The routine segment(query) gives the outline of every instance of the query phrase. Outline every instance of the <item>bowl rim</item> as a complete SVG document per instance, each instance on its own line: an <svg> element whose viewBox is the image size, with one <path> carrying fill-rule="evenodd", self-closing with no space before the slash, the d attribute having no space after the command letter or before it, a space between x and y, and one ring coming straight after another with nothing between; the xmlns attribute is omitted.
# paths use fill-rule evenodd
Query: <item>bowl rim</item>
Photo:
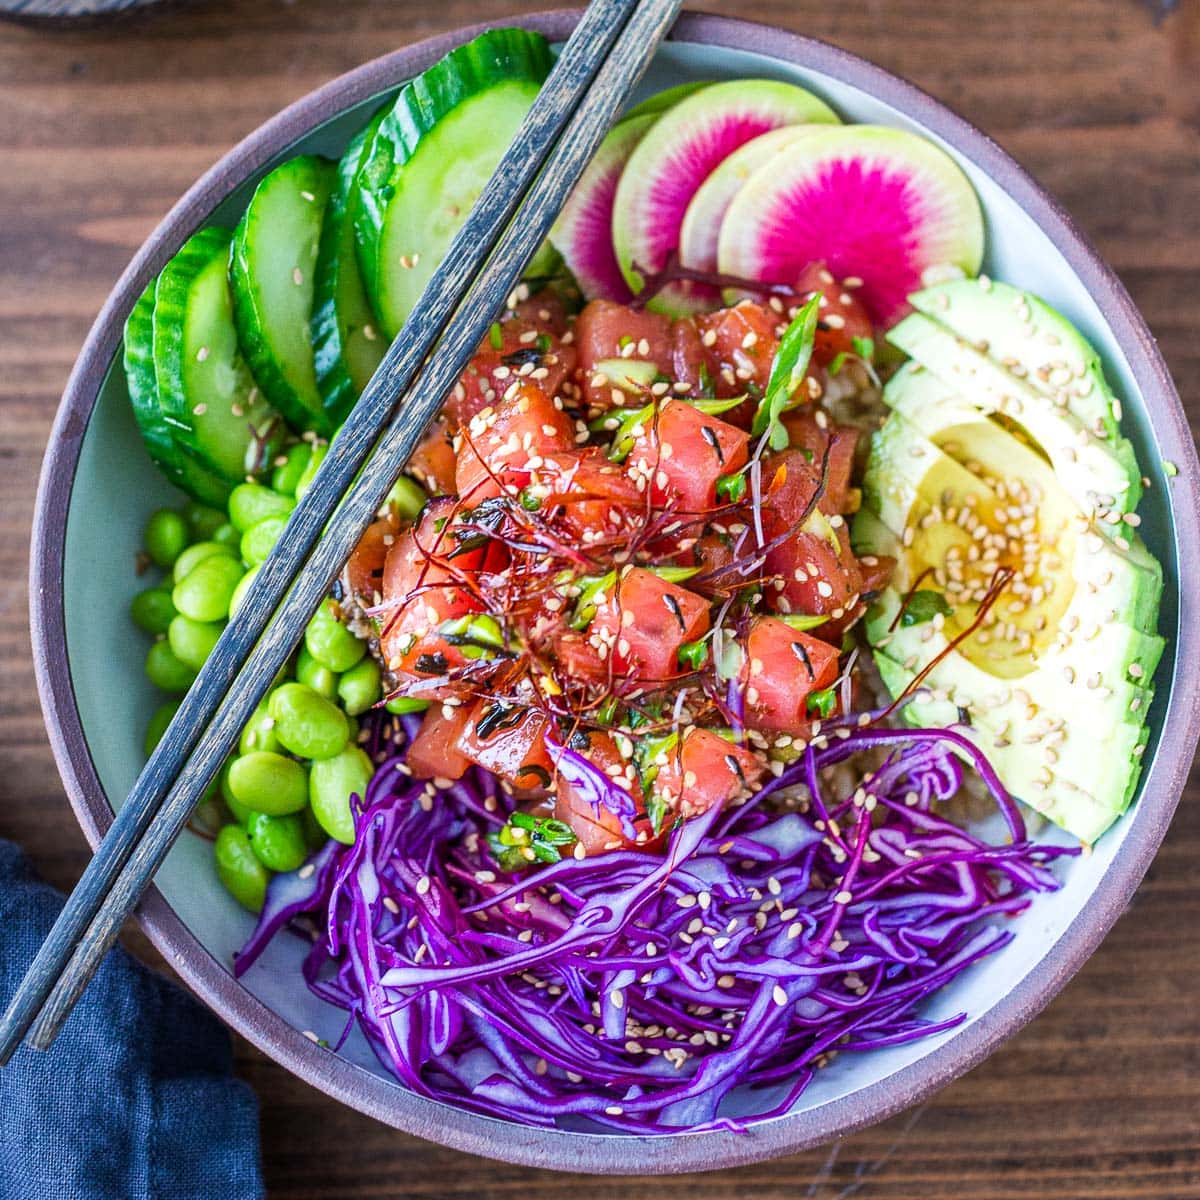
<svg viewBox="0 0 1200 1200"><path fill-rule="evenodd" d="M242 1036L307 1083L388 1125L453 1148L522 1165L603 1174L627 1174L635 1157L639 1174L660 1174L731 1167L813 1147L907 1109L972 1068L1048 1004L1087 959L1125 908L1165 834L1188 774L1200 731L1200 690L1177 686L1200 667L1200 614L1190 592L1180 589L1175 668L1157 752L1145 768L1140 799L1130 814L1124 844L1090 899L1034 971L967 1027L898 1072L810 1110L755 1125L749 1134L718 1132L650 1136L587 1134L519 1126L419 1097L315 1045L234 980L230 971L199 942L153 886L136 913L149 938L188 986ZM113 819L86 743L64 652L63 554L70 499L82 444L101 384L120 345L124 320L148 280L229 192L299 138L337 114L420 71L495 22L466 26L398 49L339 76L291 105L239 142L190 188L139 249L99 312L67 383L42 464L31 536L30 615L36 680L51 746L72 807L93 849ZM1052 241L1090 293L1131 366L1160 454L1179 466L1168 496L1180 578L1200 567L1200 464L1180 400L1152 335L1120 281L1062 208L993 140L917 87L839 47L772 26L692 11L681 16L667 40L746 51L820 72L885 102L939 137L1001 186ZM579 9L558 9L512 18L509 22L563 40L580 16Z"/></svg>

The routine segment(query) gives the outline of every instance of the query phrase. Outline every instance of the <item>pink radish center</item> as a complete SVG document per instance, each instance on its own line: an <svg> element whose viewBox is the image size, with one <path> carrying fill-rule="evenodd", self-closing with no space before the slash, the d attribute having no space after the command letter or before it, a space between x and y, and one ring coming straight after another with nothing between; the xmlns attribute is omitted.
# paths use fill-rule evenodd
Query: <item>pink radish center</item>
<svg viewBox="0 0 1200 1200"><path fill-rule="evenodd" d="M773 206L761 215L757 224L759 275L765 282L793 283L811 262L823 260L838 279L856 275L865 281L861 295L875 320L886 323L905 306L907 295L921 284L921 270L938 257L937 214L929 212L929 195L911 175L890 174L886 166L854 159L828 161L789 188L781 190Z"/></svg>

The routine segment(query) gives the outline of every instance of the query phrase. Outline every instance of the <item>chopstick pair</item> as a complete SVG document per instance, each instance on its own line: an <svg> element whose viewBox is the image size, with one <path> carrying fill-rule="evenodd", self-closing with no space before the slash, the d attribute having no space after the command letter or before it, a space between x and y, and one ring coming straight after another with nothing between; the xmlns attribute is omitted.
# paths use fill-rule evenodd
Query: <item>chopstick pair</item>
<svg viewBox="0 0 1200 1200"><path fill-rule="evenodd" d="M188 693L21 982L0 1022L0 1064L6 1062L33 1025L30 1045L45 1050L53 1040L261 698L265 695L367 524L375 517L418 442L494 320L682 6L682 0L592 0L495 172L332 446L316 477Z"/></svg>

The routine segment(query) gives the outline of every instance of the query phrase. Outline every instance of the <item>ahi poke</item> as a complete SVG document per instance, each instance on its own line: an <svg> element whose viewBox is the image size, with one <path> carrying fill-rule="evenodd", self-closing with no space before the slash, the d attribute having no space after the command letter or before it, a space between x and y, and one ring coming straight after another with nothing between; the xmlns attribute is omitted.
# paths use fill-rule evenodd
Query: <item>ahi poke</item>
<svg viewBox="0 0 1200 1200"><path fill-rule="evenodd" d="M516 1122L653 1133L737 1127L784 1112L835 1057L932 1036L966 1019L928 1017L926 999L1012 939L1013 920L1060 884L1062 866L1101 837L1135 796L1162 640L1156 628L1164 574L1137 532L1144 479L1097 352L1066 318L1019 285L982 274L987 235L979 203L961 167L935 142L899 128L845 123L821 97L792 83L746 79L679 86L646 99L614 127L263 703L191 823L213 846L215 877L258 921L234 965L244 975L274 939L303 939L302 986L339 1011L403 1084L422 1095ZM461 46L388 99L336 162L305 154L262 178L236 228L199 229L143 293L126 323L123 366L145 449L188 501L149 517L142 568L163 573L134 599L131 617L149 635L146 674L170 698L186 692L460 225L553 64L538 33L503 28ZM168 698L148 723L149 754L179 703Z"/></svg>

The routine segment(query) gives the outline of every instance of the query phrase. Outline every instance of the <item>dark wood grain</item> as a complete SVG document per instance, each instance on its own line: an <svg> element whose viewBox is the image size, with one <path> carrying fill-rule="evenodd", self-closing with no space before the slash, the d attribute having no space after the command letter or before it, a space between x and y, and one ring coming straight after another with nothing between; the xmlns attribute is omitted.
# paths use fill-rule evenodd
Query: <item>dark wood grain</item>
<svg viewBox="0 0 1200 1200"><path fill-rule="evenodd" d="M0 26L0 633L0 835L22 841L49 880L68 888L80 874L87 852L62 795L37 708L28 646L26 560L36 474L57 399L89 324L131 253L187 185L235 141L288 102L370 56L458 24L535 7L515 0L445 0L436 6L363 0L244 0L244 4L180 3L76 32ZM740 1171L656 1181L574 1178L505 1167L427 1145L336 1105L241 1044L237 1068L261 1095L266 1174L273 1195L291 1198L520 1197L645 1200L662 1193L706 1200L827 1200L855 1195L883 1200L1200 1198L1200 779L1194 779L1162 851L1129 911L1082 973L1036 1022L983 1065L923 1108L825 1149ZM773 22L836 42L912 79L990 132L1059 197L1120 273L1159 339L1200 429L1200 338L1200 5L1118 0L866 0L833 6L808 0L708 0L709 8ZM145 938L131 931L128 943L152 960Z"/></svg>

